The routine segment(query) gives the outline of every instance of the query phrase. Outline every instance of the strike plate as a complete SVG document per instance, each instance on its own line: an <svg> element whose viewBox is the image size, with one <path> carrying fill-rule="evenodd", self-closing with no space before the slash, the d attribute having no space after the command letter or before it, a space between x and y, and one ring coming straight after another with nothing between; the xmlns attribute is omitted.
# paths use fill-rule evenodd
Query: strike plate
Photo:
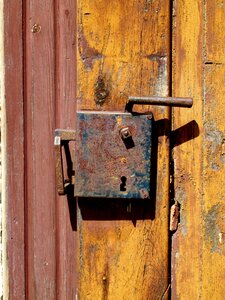
<svg viewBox="0 0 225 300"><path fill-rule="evenodd" d="M144 199L149 198L150 192L151 159L152 147L152 136L153 116L151 113L147 114L138 114L114 112L84 111L77 111L77 130L75 166L75 181L74 188L75 196L84 197L122 198L137 199Z"/></svg>

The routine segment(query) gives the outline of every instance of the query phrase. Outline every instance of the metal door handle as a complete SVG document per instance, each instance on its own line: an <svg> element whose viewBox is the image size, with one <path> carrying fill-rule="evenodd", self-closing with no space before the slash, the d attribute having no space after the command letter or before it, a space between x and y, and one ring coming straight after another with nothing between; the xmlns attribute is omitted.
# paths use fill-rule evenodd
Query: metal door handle
<svg viewBox="0 0 225 300"><path fill-rule="evenodd" d="M56 178L57 190L59 195L63 195L65 194L66 186L71 183L72 178L69 178L69 181L65 182L64 177L63 165L62 158L62 146L70 141L75 141L76 137L76 131L72 130L55 129L55 134L54 140L55 160L55 164Z"/></svg>
<svg viewBox="0 0 225 300"><path fill-rule="evenodd" d="M164 97L152 96L142 97L130 96L129 98L128 96L128 101L125 108L126 111L131 112L134 104L143 105L152 105L165 106L184 107L190 108L193 104L193 100L192 98L174 97Z"/></svg>

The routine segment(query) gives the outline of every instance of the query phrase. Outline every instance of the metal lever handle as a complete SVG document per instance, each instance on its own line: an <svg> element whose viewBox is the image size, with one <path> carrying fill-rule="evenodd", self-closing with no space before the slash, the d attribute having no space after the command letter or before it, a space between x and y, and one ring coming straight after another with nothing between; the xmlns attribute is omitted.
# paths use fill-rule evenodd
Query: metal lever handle
<svg viewBox="0 0 225 300"><path fill-rule="evenodd" d="M71 183L71 177L69 182L65 182L64 177L63 167L62 158L62 147L64 143L68 143L70 141L75 141L76 137L76 131L72 130L55 129L55 134L54 142L55 156L55 164L56 178L57 190L59 195L64 195L66 190L66 186Z"/></svg>
<svg viewBox="0 0 225 300"><path fill-rule="evenodd" d="M128 102L127 102L125 110L129 112L132 112L132 109L134 104L145 105L151 105L168 106L181 107L185 107L189 108L192 107L193 103L193 99L192 98L164 97L153 96L145 97L141 97L131 96L129 97L128 98Z"/></svg>

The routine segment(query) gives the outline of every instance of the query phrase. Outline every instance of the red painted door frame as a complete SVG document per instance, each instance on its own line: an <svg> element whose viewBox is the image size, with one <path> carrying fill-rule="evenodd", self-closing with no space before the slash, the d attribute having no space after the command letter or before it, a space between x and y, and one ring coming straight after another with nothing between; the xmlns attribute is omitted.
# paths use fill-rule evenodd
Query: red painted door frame
<svg viewBox="0 0 225 300"><path fill-rule="evenodd" d="M5 145L6 159L5 163L6 171L5 203L6 225L6 249L8 276L6 281L5 296L8 289L9 299L74 299L76 292L76 269L74 255L76 248L76 231L71 227L68 205L70 201L65 197L58 198L55 191L53 139L53 131L56 127L67 128L74 128L75 118L75 93L76 89L74 76L76 54L75 35L76 14L75 1L71 0L62 1L58 0L32 0L22 1L6 0L4 4L5 70L5 102L6 124Z"/></svg>

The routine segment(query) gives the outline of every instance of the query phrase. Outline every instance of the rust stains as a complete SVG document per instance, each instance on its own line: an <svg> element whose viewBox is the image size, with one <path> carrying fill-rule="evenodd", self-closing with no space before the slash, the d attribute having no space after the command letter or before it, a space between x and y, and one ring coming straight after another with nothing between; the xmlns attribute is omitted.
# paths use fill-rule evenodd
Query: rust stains
<svg viewBox="0 0 225 300"><path fill-rule="evenodd" d="M95 87L95 101L97 105L103 105L107 99L109 95L109 84L106 84L105 78L103 76L99 76L96 82Z"/></svg>
<svg viewBox="0 0 225 300"><path fill-rule="evenodd" d="M94 48L90 47L86 38L83 32L83 30L81 27L78 33L78 47L79 53L84 65L85 70L91 70L93 69L93 65L95 60L102 59L103 55L100 53Z"/></svg>

